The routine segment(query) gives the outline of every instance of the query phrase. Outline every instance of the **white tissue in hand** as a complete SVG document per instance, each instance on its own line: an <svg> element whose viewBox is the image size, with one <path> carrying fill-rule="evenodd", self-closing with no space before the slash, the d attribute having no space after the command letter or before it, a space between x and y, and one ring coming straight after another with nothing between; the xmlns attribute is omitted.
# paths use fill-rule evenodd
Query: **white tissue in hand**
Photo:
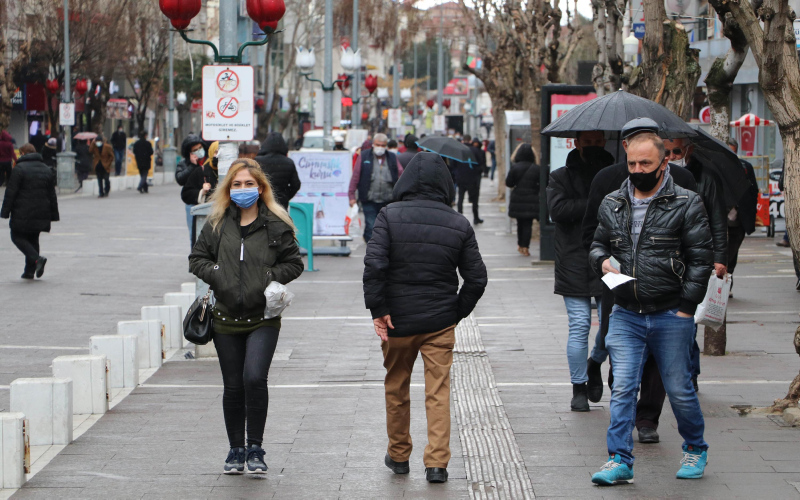
<svg viewBox="0 0 800 500"><path fill-rule="evenodd" d="M264 316L267 319L274 318L280 315L284 309L290 305L294 295L286 286L274 281L269 284L264 293L266 300L266 304Z"/></svg>

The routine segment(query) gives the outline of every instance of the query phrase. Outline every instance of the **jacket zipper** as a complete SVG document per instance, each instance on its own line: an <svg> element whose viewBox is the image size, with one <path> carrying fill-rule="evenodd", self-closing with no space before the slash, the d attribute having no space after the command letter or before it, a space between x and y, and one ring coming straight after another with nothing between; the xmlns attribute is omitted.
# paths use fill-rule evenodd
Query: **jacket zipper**
<svg viewBox="0 0 800 500"><path fill-rule="evenodd" d="M243 268L244 260L244 246L245 238L248 237L255 232L258 228L257 226L255 229L249 232L246 236L241 238L240 255L240 271L239 280L240 284L239 307L239 319L244 319L244 299L243 278L244 272ZM263 226L266 227L266 222Z"/></svg>
<svg viewBox="0 0 800 500"><path fill-rule="evenodd" d="M641 302L638 296L638 286L636 278L636 264L638 260L638 252L640 244L643 238L641 233L635 246L633 258L632 276L634 279L634 295L639 306L639 313L643 315L643 310ZM650 208L659 200L669 195L663 195L653 199L648 205L643 220L642 227L642 231L644 231L646 226L645 225ZM629 221L628 222L628 234L631 234L632 224L632 220L630 208L630 204L627 205ZM627 202L627 198L623 198Z"/></svg>

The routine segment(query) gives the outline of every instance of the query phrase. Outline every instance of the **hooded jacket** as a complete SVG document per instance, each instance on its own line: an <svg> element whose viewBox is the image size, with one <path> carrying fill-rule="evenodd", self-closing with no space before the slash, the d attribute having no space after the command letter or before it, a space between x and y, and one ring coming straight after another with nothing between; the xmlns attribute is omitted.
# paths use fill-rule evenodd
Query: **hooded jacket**
<svg viewBox="0 0 800 500"><path fill-rule="evenodd" d="M198 166L190 161L191 148L198 144L204 144L198 135L190 134L182 141L181 150L182 159L177 165L175 175L176 182L181 186L185 185L188 178L193 169Z"/></svg>
<svg viewBox="0 0 800 500"><path fill-rule="evenodd" d="M11 135L7 131L3 131L0 135L0 163L9 163L17 161L17 157L14 148Z"/></svg>
<svg viewBox="0 0 800 500"><path fill-rule="evenodd" d="M276 200L287 209L290 201L300 189L301 184L294 161L287 157L288 151L288 146L281 133L273 132L268 134L262 143L260 151L255 159L269 179Z"/></svg>
<svg viewBox="0 0 800 500"><path fill-rule="evenodd" d="M366 250L363 284L366 307L371 310L373 318L391 315L394 328L388 331L389 337L401 337L435 332L456 324L471 313L487 286L487 272L479 251L474 231L467 219L450 208L455 195L452 179L445 163L439 155L432 153L418 153L412 160L394 187L393 196L397 201L383 208L377 217L372 236ZM459 291L459 273L464 281Z"/></svg>
<svg viewBox="0 0 800 500"><path fill-rule="evenodd" d="M546 192L550 217L555 223L555 294L581 297L600 296L602 292L602 283L589 267L587 250L582 243L582 223L586 209L592 180L601 169L613 163L613 156L600 148L587 148L585 152L587 159L582 158L580 151L576 149L569 153L565 167L555 170L551 173Z"/></svg>
<svg viewBox="0 0 800 500"><path fill-rule="evenodd" d="M55 185L56 178L53 169L43 163L42 156L36 152L21 156L9 179L0 213L1 218L11 218L10 227L12 231L27 232L49 232L51 228L51 221L59 221L59 215Z"/></svg>
<svg viewBox="0 0 800 500"><path fill-rule="evenodd" d="M513 189L510 194L509 209L508 213L509 217L520 219L539 219L540 205L540 167L535 163L536 159L531 146L524 143L517 152L514 163L511 168L506 179L506 186Z"/></svg>

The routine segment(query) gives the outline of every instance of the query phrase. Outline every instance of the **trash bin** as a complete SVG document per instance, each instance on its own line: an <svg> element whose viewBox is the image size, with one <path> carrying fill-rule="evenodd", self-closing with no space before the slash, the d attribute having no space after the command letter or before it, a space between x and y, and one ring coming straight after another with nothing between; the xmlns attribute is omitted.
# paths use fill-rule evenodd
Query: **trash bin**
<svg viewBox="0 0 800 500"><path fill-rule="evenodd" d="M313 265L313 213L314 205L310 203L300 203L290 202L290 215L297 229L296 235L299 246L307 251L308 258L306 271L316 271Z"/></svg>

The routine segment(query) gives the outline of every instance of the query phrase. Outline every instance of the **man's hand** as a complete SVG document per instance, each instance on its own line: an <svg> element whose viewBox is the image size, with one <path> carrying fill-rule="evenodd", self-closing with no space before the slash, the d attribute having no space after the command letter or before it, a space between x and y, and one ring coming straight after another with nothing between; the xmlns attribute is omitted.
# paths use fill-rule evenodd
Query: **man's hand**
<svg viewBox="0 0 800 500"><path fill-rule="evenodd" d="M211 184L207 182L203 184L202 191L204 193L208 193L211 189Z"/></svg>
<svg viewBox="0 0 800 500"><path fill-rule="evenodd" d="M376 333L382 341L389 341L387 326L392 329L394 329L392 324L390 315L385 315L385 316L373 319L373 322Z"/></svg>
<svg viewBox="0 0 800 500"><path fill-rule="evenodd" d="M718 278L723 279L727 271L727 266L723 264L719 263L714 263L715 273Z"/></svg>
<svg viewBox="0 0 800 500"><path fill-rule="evenodd" d="M350 199L349 202L349 206L352 207L356 204L356 200L354 199Z"/></svg>
<svg viewBox="0 0 800 500"><path fill-rule="evenodd" d="M620 272L616 269L615 269L611 263L610 259L606 259L603 263L602 266L602 270L604 275L610 272L615 274L619 274Z"/></svg>
<svg viewBox="0 0 800 500"><path fill-rule="evenodd" d="M691 318L694 316L690 314L683 312L679 311L675 314L679 317L687 318Z"/></svg>

